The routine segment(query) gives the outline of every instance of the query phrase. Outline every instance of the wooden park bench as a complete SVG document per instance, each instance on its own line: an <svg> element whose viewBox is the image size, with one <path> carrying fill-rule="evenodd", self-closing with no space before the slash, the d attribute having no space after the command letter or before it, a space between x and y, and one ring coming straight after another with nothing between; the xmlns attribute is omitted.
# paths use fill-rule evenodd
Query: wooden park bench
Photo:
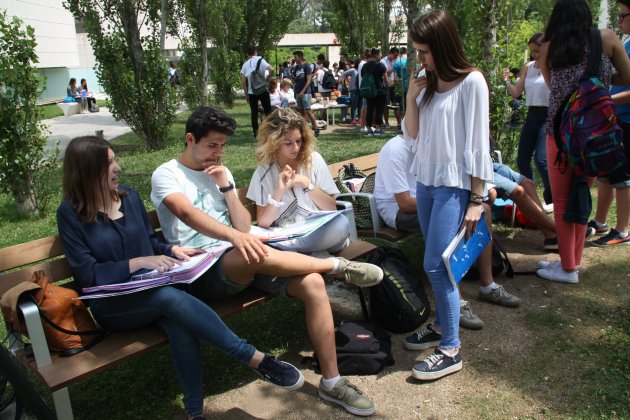
<svg viewBox="0 0 630 420"><path fill-rule="evenodd" d="M20 303L29 334L33 356L29 354L20 337L9 336L9 350L4 346L0 346L0 370L9 376L19 394L31 396L29 402L39 407L37 418L55 418L39 396L25 374L24 369L29 370L35 374L52 394L57 418L65 420L73 418L68 387L85 379L166 345L169 341L163 331L156 325L127 332L112 332L102 341L85 351L69 357L60 357L49 352L37 307L31 302ZM72 277L72 271L65 257L62 245L58 235L0 249L0 282L0 295L21 282L30 280L35 270L43 270L55 282L63 282ZM270 300L273 296L259 290L249 288L241 293L223 301L212 304L213 309L224 319L237 315L256 305ZM344 202L338 202L349 217L352 243L337 255L352 260L364 257L377 247L373 244L357 239L351 204ZM247 187L237 189L239 199L248 207L254 221L256 217L255 204L245 198ZM149 216L154 228L159 231L159 222L155 211L150 211ZM71 281L63 286L73 287Z"/></svg>

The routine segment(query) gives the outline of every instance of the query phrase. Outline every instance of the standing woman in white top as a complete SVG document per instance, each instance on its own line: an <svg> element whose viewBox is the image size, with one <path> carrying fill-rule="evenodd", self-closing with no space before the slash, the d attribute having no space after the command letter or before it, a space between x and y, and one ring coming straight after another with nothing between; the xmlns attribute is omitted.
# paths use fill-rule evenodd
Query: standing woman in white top
<svg viewBox="0 0 630 420"><path fill-rule="evenodd" d="M322 156L315 151L315 137L304 118L292 109L276 109L264 120L259 130L256 154L260 164L254 173L250 182L247 197L257 204L257 222L260 227L279 226L298 222L311 212L336 210L335 197L339 192ZM343 214L339 214L325 225L304 238L292 239L274 244L279 249L308 253L326 250L334 253L349 244L349 229L348 220Z"/></svg>
<svg viewBox="0 0 630 420"><path fill-rule="evenodd" d="M531 160L533 155L536 167L542 179L544 187L543 197L546 203L551 204L552 198L547 167L546 136L544 128L547 117L550 91L542 75L540 61L540 47L543 41L544 34L540 32L533 35L528 42L532 61L525 64L521 70L519 79L515 86L509 82L509 69L503 69L503 77L508 94L514 98L519 98L524 92L528 111L526 120L522 128L517 157L519 172L528 178L533 180L533 172L531 166Z"/></svg>
<svg viewBox="0 0 630 420"><path fill-rule="evenodd" d="M452 18L445 11L437 10L422 16L415 22L409 33L427 77L411 77L407 98L407 109L402 127L405 140L416 142L417 148L411 169L416 178L416 199L420 226L425 242L424 269L431 283L436 307L436 317L433 325L406 338L405 345L406 349L419 350L438 347L431 355L412 369L413 378L424 380L437 379L462 369L459 333L460 299L457 289L450 280L441 255L463 225L468 235L475 231L476 225L482 216L482 199L487 190L486 183L493 181L493 170L489 152L489 90L484 77L467 58Z"/></svg>

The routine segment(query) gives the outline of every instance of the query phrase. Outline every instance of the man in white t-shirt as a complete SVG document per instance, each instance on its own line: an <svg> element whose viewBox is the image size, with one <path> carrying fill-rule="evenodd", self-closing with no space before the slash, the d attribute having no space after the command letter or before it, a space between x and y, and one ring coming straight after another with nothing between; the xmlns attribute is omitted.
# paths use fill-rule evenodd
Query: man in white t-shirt
<svg viewBox="0 0 630 420"><path fill-rule="evenodd" d="M258 73L266 77L269 74L273 74L274 69L264 58L257 55L257 50L255 46L248 46L248 52L249 58L241 67L242 84L246 99L250 106L251 114L251 121L254 137L257 137L258 125L258 111L259 113L258 102L262 105L265 115L271 113L272 109L268 90L255 96L252 90L252 85L251 76L258 66ZM260 61L260 67L258 65Z"/></svg>
<svg viewBox="0 0 630 420"><path fill-rule="evenodd" d="M386 71L388 84L387 89L387 101L386 105L389 105L393 103L395 94L394 83L395 74L393 71L394 65L399 55L399 49L395 46L390 49L388 55L381 59L381 63L383 63L387 69ZM389 124L389 110L387 106L385 106L383 114L384 121L386 126L390 125ZM400 126L401 122L400 114L397 109L394 111L397 122L397 125Z"/></svg>
<svg viewBox="0 0 630 420"><path fill-rule="evenodd" d="M405 141L400 135L388 140L379 153L375 181L374 194L379 214L388 226L394 229L410 232L420 232L419 223L416 208L416 178L410 172L411 165L415 154L414 147L415 142ZM478 263L481 282L479 297L483 300L510 307L520 306L520 299L509 293L500 285L494 282L492 275L492 244L489 244L479 258ZM460 326L467 328L476 329L482 328L484 324L473 312L469 302L460 299ZM486 214L486 220L491 230L491 225L490 210Z"/></svg>
<svg viewBox="0 0 630 420"><path fill-rule="evenodd" d="M323 80L325 73L330 71L329 66L329 60L323 60L320 68L316 71L318 93L320 93L321 97L326 98L330 98L332 89L323 87Z"/></svg>
<svg viewBox="0 0 630 420"><path fill-rule="evenodd" d="M319 359L322 373L319 389L320 397L340 405L353 414L370 415L375 412L374 404L346 379L340 377L337 364L333 318L322 273L344 276L348 282L365 287L378 284L384 275L380 268L371 264L348 261L342 258L317 259L301 254L276 250L263 243L259 237L250 234L251 216L237 195L232 174L221 162L224 146L236 127L236 121L220 109L210 106L197 108L186 121L185 149L181 156L162 165L153 173L151 199L156 209L166 240L172 244L209 249L221 244L232 245L211 268L192 284L190 293L205 301L215 300L238 293L251 286L276 294L284 294L302 301L305 307L307 330Z"/></svg>

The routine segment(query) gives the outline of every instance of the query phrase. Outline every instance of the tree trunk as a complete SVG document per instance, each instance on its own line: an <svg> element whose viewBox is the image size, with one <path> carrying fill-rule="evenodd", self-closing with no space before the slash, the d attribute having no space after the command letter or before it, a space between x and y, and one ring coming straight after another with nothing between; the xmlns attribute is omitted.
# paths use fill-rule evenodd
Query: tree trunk
<svg viewBox="0 0 630 420"><path fill-rule="evenodd" d="M383 0L383 24L382 28L381 41L382 55L384 56L388 53L389 49L389 37L391 24L390 20L391 6L392 0Z"/></svg>
<svg viewBox="0 0 630 420"><path fill-rule="evenodd" d="M484 13L482 21L483 39L482 38L483 46L482 59L486 64L486 68L488 72L493 72L497 70L492 68L492 66L497 66L492 62L494 61L493 46L495 45L497 38L497 0L492 0L492 7L489 9L484 9Z"/></svg>
<svg viewBox="0 0 630 420"><path fill-rule="evenodd" d="M201 105L206 106L208 105L208 94L207 90L208 70L208 59L207 38L208 26L206 8L206 0L199 0L198 16L197 41L200 51L202 66L202 72L198 81L199 88L202 93L202 101Z"/></svg>
<svg viewBox="0 0 630 420"><path fill-rule="evenodd" d="M160 19L160 48L163 53L165 50L166 22L167 4L167 0L161 0Z"/></svg>
<svg viewBox="0 0 630 420"><path fill-rule="evenodd" d="M29 176L26 180L22 180L18 183L10 182L10 187L18 212L21 217L33 216L37 211L37 200L36 200L32 178Z"/></svg>

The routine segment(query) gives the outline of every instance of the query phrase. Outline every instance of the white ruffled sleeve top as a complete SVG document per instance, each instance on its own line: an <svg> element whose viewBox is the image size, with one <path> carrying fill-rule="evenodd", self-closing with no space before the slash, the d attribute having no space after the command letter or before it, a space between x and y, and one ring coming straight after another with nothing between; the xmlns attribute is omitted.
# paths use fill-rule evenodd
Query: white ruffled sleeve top
<svg viewBox="0 0 630 420"><path fill-rule="evenodd" d="M489 90L483 75L478 71L473 71L453 88L443 93L435 92L429 105L420 105L425 92L423 89L416 100L419 108L419 129L417 138L410 137L403 120L402 128L405 140L417 142L416 152L410 170L416 177L416 181L428 186L441 186L454 187L471 190L471 176L489 182L493 182L493 171L489 147ZM488 188L484 187L484 195Z"/></svg>

